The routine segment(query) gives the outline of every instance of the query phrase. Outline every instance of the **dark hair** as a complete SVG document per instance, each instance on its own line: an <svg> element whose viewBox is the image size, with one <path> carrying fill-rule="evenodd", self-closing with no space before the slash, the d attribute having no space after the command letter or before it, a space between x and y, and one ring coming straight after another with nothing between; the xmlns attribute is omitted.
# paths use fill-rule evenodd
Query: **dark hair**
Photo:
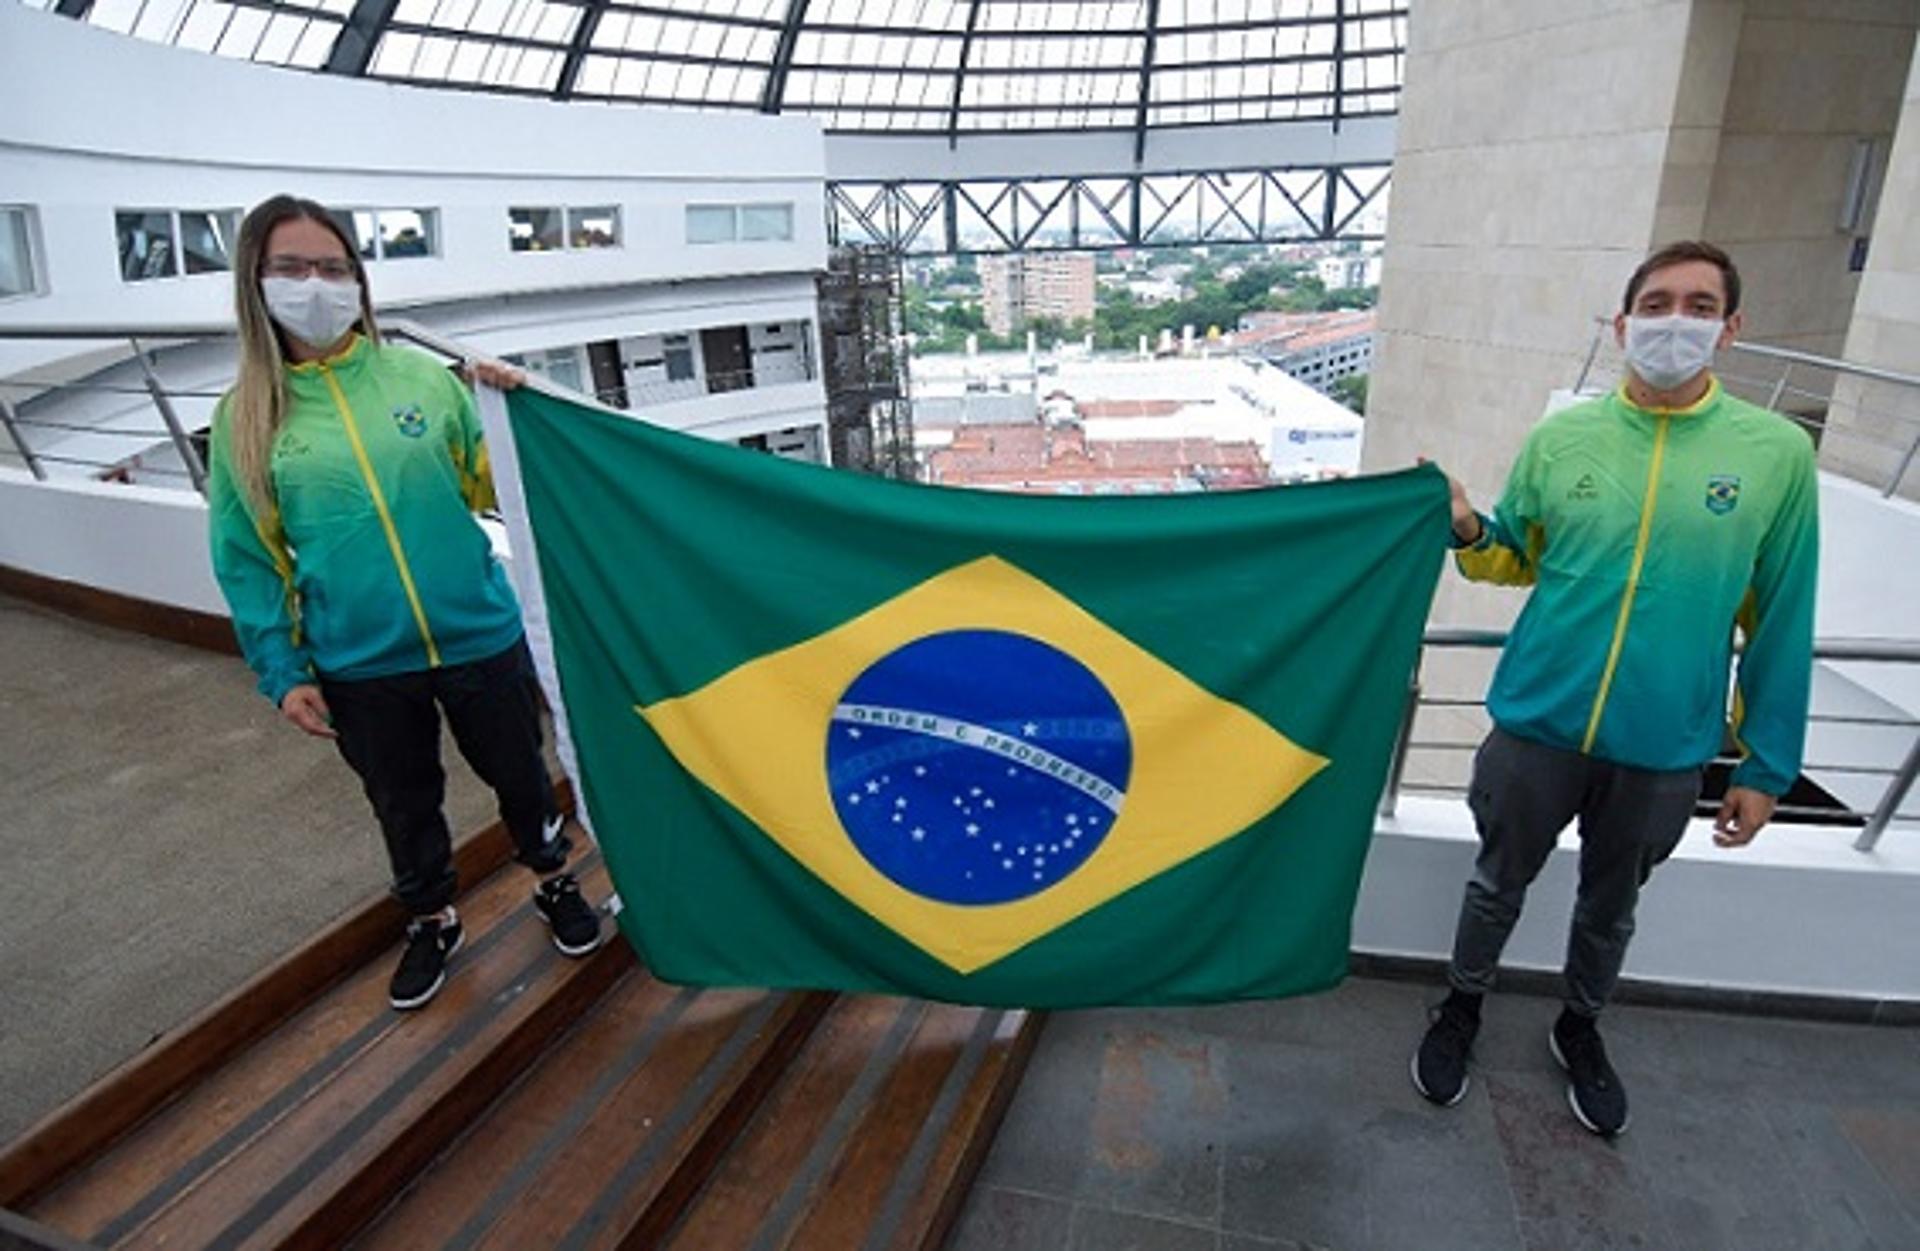
<svg viewBox="0 0 1920 1251"><path fill-rule="evenodd" d="M1726 300L1724 315L1730 317L1740 309L1741 283L1738 271L1729 255L1721 249L1704 241L1686 240L1667 244L1648 256L1634 271L1628 282L1622 302L1622 313L1631 314L1634 301L1650 275L1658 270L1686 262L1701 261L1713 264L1721 271Z"/></svg>

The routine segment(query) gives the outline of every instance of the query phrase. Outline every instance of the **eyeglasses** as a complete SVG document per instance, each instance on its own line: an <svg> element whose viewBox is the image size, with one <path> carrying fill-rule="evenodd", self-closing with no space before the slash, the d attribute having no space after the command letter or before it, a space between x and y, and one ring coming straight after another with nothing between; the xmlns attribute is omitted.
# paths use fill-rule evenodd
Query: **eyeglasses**
<svg viewBox="0 0 1920 1251"><path fill-rule="evenodd" d="M313 258L284 254L267 257L260 272L265 276L294 279L303 279L315 273L330 282L345 282L354 279L355 271L352 261L342 258Z"/></svg>

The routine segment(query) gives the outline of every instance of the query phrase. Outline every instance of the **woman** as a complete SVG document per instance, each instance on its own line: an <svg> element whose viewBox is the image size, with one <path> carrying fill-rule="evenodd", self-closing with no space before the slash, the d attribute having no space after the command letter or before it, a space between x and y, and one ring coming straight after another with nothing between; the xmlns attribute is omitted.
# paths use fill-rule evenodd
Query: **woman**
<svg viewBox="0 0 1920 1251"><path fill-rule="evenodd" d="M552 806L518 605L473 513L494 502L487 453L471 396L460 380L424 352L380 343L362 263L348 236L323 205L278 195L254 208L242 223L234 273L240 352L239 378L214 413L209 478L212 559L242 650L264 693L297 728L334 743L361 780L379 821L391 861L394 893L413 918L389 995L396 1010L419 1008L436 994L461 940L439 752L439 711L444 710L461 753L496 794L519 861L539 876L533 902L563 954L584 956L600 942L600 923L564 866L571 845ZM485 381L514 386L520 377L501 365L476 368Z"/></svg>

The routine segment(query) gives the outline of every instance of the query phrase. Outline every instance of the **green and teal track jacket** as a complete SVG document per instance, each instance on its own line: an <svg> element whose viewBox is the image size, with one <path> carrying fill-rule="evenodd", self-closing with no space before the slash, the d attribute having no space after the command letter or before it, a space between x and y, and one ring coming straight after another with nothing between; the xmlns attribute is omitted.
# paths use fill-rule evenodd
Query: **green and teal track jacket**
<svg viewBox="0 0 1920 1251"><path fill-rule="evenodd" d="M462 382L434 359L410 348L374 345L358 335L332 359L286 367L287 411L270 456L275 508L257 516L230 472L227 398L217 407L213 424L208 492L212 565L231 610L237 637L264 695L278 705L290 688L323 676L350 681L478 660L510 647L522 631L518 602L473 513L494 503L488 456L472 398Z"/></svg>
<svg viewBox="0 0 1920 1251"><path fill-rule="evenodd" d="M1719 752L1727 722L1728 675L1736 628L1745 635L1731 717L1740 756L1732 784L1782 795L1800 771L1810 684L1817 554L1817 477L1810 438L1788 420L1727 395L1715 379L1705 397L1685 410L1648 410L1629 402L1624 390L1551 414L1531 432L1479 541L1456 553L1460 572L1475 580L1534 587L1502 654L1488 698L1490 716L1511 734L1636 767L1666 770L1699 766Z"/></svg>

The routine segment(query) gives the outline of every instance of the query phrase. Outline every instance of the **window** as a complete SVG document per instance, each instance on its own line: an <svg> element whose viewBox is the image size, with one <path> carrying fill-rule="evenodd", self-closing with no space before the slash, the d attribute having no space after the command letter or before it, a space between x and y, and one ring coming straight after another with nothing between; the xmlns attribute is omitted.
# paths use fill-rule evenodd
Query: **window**
<svg viewBox="0 0 1920 1251"><path fill-rule="evenodd" d="M171 229L171 214L164 212L122 212L116 212L116 228L122 279L131 282L172 276L177 272Z"/></svg>
<svg viewBox="0 0 1920 1251"><path fill-rule="evenodd" d="M568 245L573 248L601 248L620 246L620 209L616 206L583 207L567 209L568 233Z"/></svg>
<svg viewBox="0 0 1920 1251"><path fill-rule="evenodd" d="M692 380L695 376L695 368L691 337L686 334L666 335L663 340L663 356L667 373L667 380L671 382Z"/></svg>
<svg viewBox="0 0 1920 1251"><path fill-rule="evenodd" d="M739 208L740 229L739 236L742 241L787 241L793 239L793 207L791 203L743 205Z"/></svg>
<svg viewBox="0 0 1920 1251"><path fill-rule="evenodd" d="M115 217L119 260L123 281L133 282L174 276L230 272L241 214L237 209L220 211L142 209L117 211Z"/></svg>
<svg viewBox="0 0 1920 1251"><path fill-rule="evenodd" d="M366 209L339 214L340 223L354 241L361 258L368 261L438 255L437 209Z"/></svg>
<svg viewBox="0 0 1920 1251"><path fill-rule="evenodd" d="M507 361L548 379L556 384L581 393L586 393L581 349L570 346L505 356Z"/></svg>
<svg viewBox="0 0 1920 1251"><path fill-rule="evenodd" d="M738 236L735 208L730 205L688 205L686 211L687 242L691 244L734 242Z"/></svg>
<svg viewBox="0 0 1920 1251"><path fill-rule="evenodd" d="M232 268L232 255L237 239L239 217L238 213L184 212L179 213L181 253L187 273L229 272Z"/></svg>
<svg viewBox="0 0 1920 1251"><path fill-rule="evenodd" d="M689 243L788 241L794 237L792 203L766 203L731 205L688 205L686 209L687 239Z"/></svg>
<svg viewBox="0 0 1920 1251"><path fill-rule="evenodd" d="M551 251L560 250L564 243L563 213L559 208L513 208L509 210L510 222L510 247L516 252Z"/></svg>
<svg viewBox="0 0 1920 1251"><path fill-rule="evenodd" d="M37 272L32 211L25 207L0 207L0 299L38 293L41 289Z"/></svg>
<svg viewBox="0 0 1920 1251"><path fill-rule="evenodd" d="M510 248L517 252L609 248L621 245L621 209L617 206L604 205L566 208L552 207L510 208Z"/></svg>

